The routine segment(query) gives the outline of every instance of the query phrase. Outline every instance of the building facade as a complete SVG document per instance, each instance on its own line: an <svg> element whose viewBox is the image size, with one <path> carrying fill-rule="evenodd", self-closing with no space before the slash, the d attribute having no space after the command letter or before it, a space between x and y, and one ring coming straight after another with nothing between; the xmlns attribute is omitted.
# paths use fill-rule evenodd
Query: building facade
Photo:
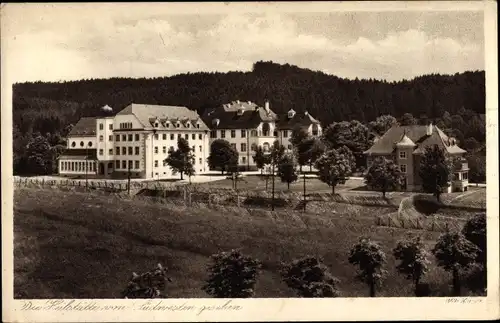
<svg viewBox="0 0 500 323"><path fill-rule="evenodd" d="M394 125L381 137L375 142L371 148L364 152L367 157L367 166L370 167L374 159L378 157L382 157L393 160L399 166L400 170L403 175L403 190L412 191L419 191L423 188L419 174L420 161L426 148L436 145L446 153L450 157L457 158L460 162L459 168L454 170L453 178L446 192L459 191L466 191L468 186L468 165L466 160L463 156L467 152L458 146L455 139L447 136L444 132L435 125L430 124L426 126L421 125L403 126Z"/></svg>
<svg viewBox="0 0 500 323"><path fill-rule="evenodd" d="M82 118L72 130L68 137L68 149L59 157L59 174L67 176L87 176L121 178L125 178L129 176L133 178L154 179L170 178L176 175L165 162L169 149L177 149L177 140L182 137L187 140L192 150L195 160L194 168L197 173L202 173L208 170L209 129L196 112L185 107L135 104L131 104L112 117L92 118ZM76 162L80 165L84 165L86 160L89 164L88 168L83 167L83 174L79 167L67 166L68 162Z"/></svg>
<svg viewBox="0 0 500 323"><path fill-rule="evenodd" d="M272 145L276 141L283 145L287 151L292 151L292 146L290 140L292 131L297 127L302 127L312 135L319 136L322 130L320 123L306 112L302 114L298 114L291 110L285 115L281 116L271 110L269 102L265 102L263 108L252 102L234 101L218 108L208 111L203 115L203 119L207 125L211 128L209 145L220 139L228 141L239 154L238 163L240 169L249 170L254 170L257 168L254 158L257 148L262 147L265 152L269 152Z"/></svg>

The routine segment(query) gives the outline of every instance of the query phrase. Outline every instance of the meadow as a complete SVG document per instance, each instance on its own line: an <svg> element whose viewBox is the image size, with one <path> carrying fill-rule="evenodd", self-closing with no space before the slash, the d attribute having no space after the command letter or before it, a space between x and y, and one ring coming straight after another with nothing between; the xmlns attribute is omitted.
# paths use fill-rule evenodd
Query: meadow
<svg viewBox="0 0 500 323"><path fill-rule="evenodd" d="M295 297L293 293L281 280L279 273L281 263L308 255L319 256L341 282L339 286L344 297L368 297L368 288L356 279L356 269L347 261L349 251L360 236L368 236L381 244L387 254L388 276L380 290L378 296L413 296L413 285L395 271L396 263L391 253L398 240L419 234L431 249L440 232L377 226L374 220L374 216L394 212L394 207L367 206L330 202L330 211L304 213L287 210L273 212L225 206L208 206L199 203L194 207L171 202L155 203L148 199L53 189L24 187L15 189L14 224L15 298L114 298L119 297L133 271L142 272L160 263L168 267L172 282L168 284L167 295L174 298L209 297L200 289L206 279L210 255L235 248L263 262L263 268L256 287L256 297ZM433 264L424 281L430 284L434 296L446 296L450 290L451 276Z"/></svg>

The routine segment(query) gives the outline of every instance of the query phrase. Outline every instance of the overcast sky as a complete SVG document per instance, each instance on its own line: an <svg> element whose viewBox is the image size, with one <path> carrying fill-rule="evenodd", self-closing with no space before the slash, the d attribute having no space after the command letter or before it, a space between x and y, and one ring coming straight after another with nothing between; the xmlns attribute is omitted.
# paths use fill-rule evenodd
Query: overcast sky
<svg viewBox="0 0 500 323"><path fill-rule="evenodd" d="M275 11L247 13L243 10L232 12L193 14L174 14L164 5L133 6L94 4L89 6L40 5L9 7L2 36L2 46L9 58L15 81L54 81L87 78L167 76L186 72L213 71L250 70L254 61L265 60L291 64L349 78L370 78L396 80L431 73L451 73L484 69L484 34L483 15L481 11L341 12L326 13L316 12L301 13Z"/></svg>

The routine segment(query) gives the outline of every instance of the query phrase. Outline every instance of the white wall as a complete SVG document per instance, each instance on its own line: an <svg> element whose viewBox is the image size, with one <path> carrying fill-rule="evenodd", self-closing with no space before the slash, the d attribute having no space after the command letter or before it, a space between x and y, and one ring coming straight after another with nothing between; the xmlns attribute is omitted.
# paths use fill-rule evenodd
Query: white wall
<svg viewBox="0 0 500 323"><path fill-rule="evenodd" d="M96 137L94 136L69 136L67 142L67 148L70 149L81 149L90 148L95 149L96 147ZM73 147L72 143L75 143L75 146Z"/></svg>
<svg viewBox="0 0 500 323"><path fill-rule="evenodd" d="M114 136L113 132L114 126L114 122L113 118L101 118L96 120L96 129L97 151L97 156L98 160L106 161L114 159ZM112 150L112 154L108 151L111 149ZM102 129L100 128L102 124Z"/></svg>

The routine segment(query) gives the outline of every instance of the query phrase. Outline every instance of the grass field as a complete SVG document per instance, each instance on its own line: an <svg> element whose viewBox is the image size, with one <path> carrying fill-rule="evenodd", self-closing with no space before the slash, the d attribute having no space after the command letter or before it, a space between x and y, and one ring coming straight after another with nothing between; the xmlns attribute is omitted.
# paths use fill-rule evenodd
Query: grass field
<svg viewBox="0 0 500 323"><path fill-rule="evenodd" d="M347 213L313 215L293 212L268 213L248 212L233 208L215 210L206 208L184 208L178 205L155 204L144 200L137 200L48 189L20 188L15 191L14 227L15 233L15 296L19 298L114 298L119 296L132 272L148 270L158 262L168 266L172 281L167 292L170 297L208 297L200 288L207 277L206 268L211 254L236 248L262 261L264 265L256 290L256 297L294 297L293 293L281 281L279 274L280 262L308 255L321 256L334 275L341 280L340 287L344 297L368 296L367 287L356 280L354 267L348 263L348 252L359 236L366 235L381 243L387 253L389 277L380 291L380 296L412 296L412 284L395 272L395 262L390 251L398 240L416 234L421 235L431 248L439 233L433 232L377 227L372 218L381 208L360 207ZM430 283L436 295L445 295L449 289L450 275L434 265L424 281Z"/></svg>

